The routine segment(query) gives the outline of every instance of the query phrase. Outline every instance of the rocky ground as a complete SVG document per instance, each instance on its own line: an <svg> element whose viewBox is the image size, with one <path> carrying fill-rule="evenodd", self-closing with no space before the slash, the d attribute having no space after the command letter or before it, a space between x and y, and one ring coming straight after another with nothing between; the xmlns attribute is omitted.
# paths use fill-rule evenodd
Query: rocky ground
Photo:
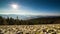
<svg viewBox="0 0 60 34"><path fill-rule="evenodd" d="M44 24L46 25L0 25L0 34L60 34L60 24L46 24L48 25Z"/></svg>

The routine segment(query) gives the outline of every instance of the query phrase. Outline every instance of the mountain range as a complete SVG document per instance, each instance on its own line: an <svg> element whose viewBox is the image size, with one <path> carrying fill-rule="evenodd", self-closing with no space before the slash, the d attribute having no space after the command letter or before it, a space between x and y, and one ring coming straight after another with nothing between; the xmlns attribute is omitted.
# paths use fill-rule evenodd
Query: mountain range
<svg viewBox="0 0 60 34"><path fill-rule="evenodd" d="M56 17L60 17L60 16L48 16L36 15L19 15L11 14L7 15L3 14L0 14L0 16L4 17L5 18L9 17L10 18L11 17L15 19L17 19L18 16L18 19L26 20L29 19L40 18L46 18L50 17L48 18Z"/></svg>

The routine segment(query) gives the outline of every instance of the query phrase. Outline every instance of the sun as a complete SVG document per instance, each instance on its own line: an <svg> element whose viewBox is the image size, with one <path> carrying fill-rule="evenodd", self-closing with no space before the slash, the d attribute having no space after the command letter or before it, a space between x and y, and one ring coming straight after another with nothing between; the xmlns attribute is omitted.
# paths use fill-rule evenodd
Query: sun
<svg viewBox="0 0 60 34"><path fill-rule="evenodd" d="M11 5L13 9L17 9L18 7L18 5L14 4Z"/></svg>

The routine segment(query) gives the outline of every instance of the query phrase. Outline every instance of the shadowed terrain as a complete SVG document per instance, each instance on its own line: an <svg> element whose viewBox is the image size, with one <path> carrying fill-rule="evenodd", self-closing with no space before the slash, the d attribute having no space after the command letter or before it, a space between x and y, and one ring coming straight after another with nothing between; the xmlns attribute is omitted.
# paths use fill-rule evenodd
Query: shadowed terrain
<svg viewBox="0 0 60 34"><path fill-rule="evenodd" d="M36 18L28 19L24 20L18 19L18 15L16 18L17 19L15 19L11 17L3 18L5 17L0 16L0 25L33 25L46 24L60 24L60 16L55 16L43 17Z"/></svg>

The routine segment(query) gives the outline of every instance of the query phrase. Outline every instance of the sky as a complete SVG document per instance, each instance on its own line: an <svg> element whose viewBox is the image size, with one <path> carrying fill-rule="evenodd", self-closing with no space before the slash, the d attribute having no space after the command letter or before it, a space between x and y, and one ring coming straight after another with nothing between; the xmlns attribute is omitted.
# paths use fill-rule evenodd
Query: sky
<svg viewBox="0 0 60 34"><path fill-rule="evenodd" d="M21 15L44 15L42 16L48 15L52 16L53 15L58 16L56 15L60 16L60 0L0 0L0 14L6 14L6 15L10 14L14 14L18 15L16 14Z"/></svg>

